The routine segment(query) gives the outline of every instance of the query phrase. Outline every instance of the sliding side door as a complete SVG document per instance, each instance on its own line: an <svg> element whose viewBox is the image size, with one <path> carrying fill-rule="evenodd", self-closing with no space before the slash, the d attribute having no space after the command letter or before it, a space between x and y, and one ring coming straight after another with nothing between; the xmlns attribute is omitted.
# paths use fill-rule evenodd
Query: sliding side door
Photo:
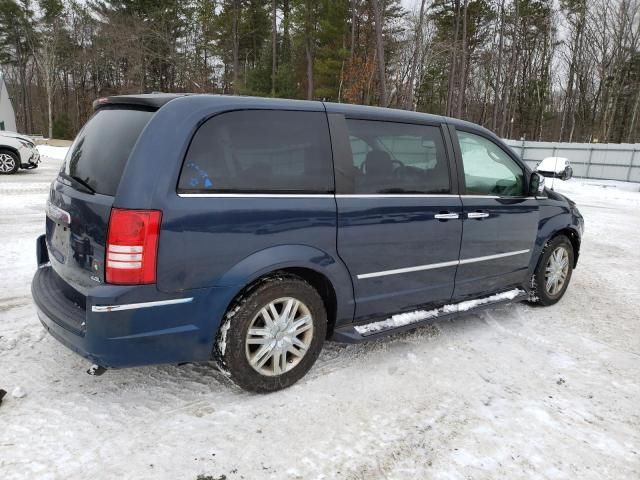
<svg viewBox="0 0 640 480"><path fill-rule="evenodd" d="M338 223L338 253L347 266L352 277L356 307L356 321L387 316L399 312L445 304L452 296L462 232L462 204L456 190L455 167L450 164L451 149L445 128L437 123L431 124L403 123L329 114L336 168Z"/></svg>

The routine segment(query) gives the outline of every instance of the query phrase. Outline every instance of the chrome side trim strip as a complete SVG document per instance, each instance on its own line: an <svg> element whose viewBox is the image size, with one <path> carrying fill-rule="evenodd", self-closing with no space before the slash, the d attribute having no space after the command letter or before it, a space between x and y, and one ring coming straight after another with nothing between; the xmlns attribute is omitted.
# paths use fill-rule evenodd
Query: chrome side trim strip
<svg viewBox="0 0 640 480"><path fill-rule="evenodd" d="M107 312L127 310L146 308L178 304L188 303L193 301L193 296L188 298L184 298L150 302L138 303L115 305L92 305L92 312Z"/></svg>
<svg viewBox="0 0 640 480"><path fill-rule="evenodd" d="M458 198L459 195L422 194L331 194L288 194L266 193L178 193L178 196L184 198L335 198L425 198Z"/></svg>
<svg viewBox="0 0 640 480"><path fill-rule="evenodd" d="M439 194L336 194L335 197L338 198L459 198L459 195Z"/></svg>
<svg viewBox="0 0 640 480"><path fill-rule="evenodd" d="M484 261L488 261L506 257L524 254L530 251L528 248L527 250L523 250L492 255L439 263L390 270L357 275L358 280L363 279L372 278L390 275L401 274L448 267Z"/></svg>
<svg viewBox="0 0 640 480"><path fill-rule="evenodd" d="M541 197L504 197L492 195L464 195L442 194L336 194L335 198L452 198L485 199L498 199L521 200L526 200L537 199Z"/></svg>
<svg viewBox="0 0 640 480"><path fill-rule="evenodd" d="M536 199L540 197L505 197L485 195L464 195L442 194L334 194L299 194L293 193L289 194L267 193L178 193L177 195L182 198L335 198L433 198L458 198L481 199L516 199L525 200Z"/></svg>
<svg viewBox="0 0 640 480"><path fill-rule="evenodd" d="M462 198L477 199L493 199L516 200L535 200L541 197L530 196L526 197L515 197L505 196L485 195L461 195Z"/></svg>
<svg viewBox="0 0 640 480"><path fill-rule="evenodd" d="M251 193L178 193L178 196L184 198L334 198L334 194L283 194Z"/></svg>
<svg viewBox="0 0 640 480"><path fill-rule="evenodd" d="M459 260L460 265L479 262L484 261L488 261L507 257L512 256L524 254L529 252L531 250L528 249L524 250L509 252L498 254L472 258Z"/></svg>
<svg viewBox="0 0 640 480"><path fill-rule="evenodd" d="M475 199L499 199L503 197L492 195L461 195L462 198Z"/></svg>
<svg viewBox="0 0 640 480"><path fill-rule="evenodd" d="M365 274L357 275L357 278L360 279L372 278L390 275L400 274L433 269L443 268L458 265L459 262L457 260L453 261L439 263L404 268L384 271L376 272Z"/></svg>

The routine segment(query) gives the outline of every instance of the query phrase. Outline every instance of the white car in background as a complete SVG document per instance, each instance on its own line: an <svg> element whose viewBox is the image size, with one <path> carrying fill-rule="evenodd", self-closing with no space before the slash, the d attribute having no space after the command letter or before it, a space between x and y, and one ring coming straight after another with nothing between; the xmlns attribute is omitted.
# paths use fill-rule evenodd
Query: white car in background
<svg viewBox="0 0 640 480"><path fill-rule="evenodd" d="M33 141L28 137L14 132L4 131L0 131L0 174L11 174L17 172L19 168L28 169L32 169L37 167L40 160L40 155Z"/></svg>
<svg viewBox="0 0 640 480"><path fill-rule="evenodd" d="M546 177L554 178L558 178L561 180L569 180L573 175L573 170L568 159L564 157L546 157L536 166L536 171Z"/></svg>

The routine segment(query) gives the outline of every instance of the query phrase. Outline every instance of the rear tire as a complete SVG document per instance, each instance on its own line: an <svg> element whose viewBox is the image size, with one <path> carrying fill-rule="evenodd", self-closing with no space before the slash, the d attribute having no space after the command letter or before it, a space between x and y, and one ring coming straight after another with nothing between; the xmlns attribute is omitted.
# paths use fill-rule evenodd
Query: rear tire
<svg viewBox="0 0 640 480"><path fill-rule="evenodd" d="M246 390L263 393L276 391L291 386L306 374L315 362L321 350L327 329L327 317L323 300L315 289L301 278L290 274L281 274L264 279L244 293L228 310L218 336L213 353L221 367L237 385Z"/></svg>
<svg viewBox="0 0 640 480"><path fill-rule="evenodd" d="M532 288L530 294L530 302L533 303L548 306L555 304L563 297L570 282L572 274L574 262L574 250L570 240L565 235L559 235L548 242L541 256L532 279Z"/></svg>
<svg viewBox="0 0 640 480"><path fill-rule="evenodd" d="M17 155L13 152L9 150L4 149L0 149L0 174L12 174L18 171L20 167L20 160Z"/></svg>

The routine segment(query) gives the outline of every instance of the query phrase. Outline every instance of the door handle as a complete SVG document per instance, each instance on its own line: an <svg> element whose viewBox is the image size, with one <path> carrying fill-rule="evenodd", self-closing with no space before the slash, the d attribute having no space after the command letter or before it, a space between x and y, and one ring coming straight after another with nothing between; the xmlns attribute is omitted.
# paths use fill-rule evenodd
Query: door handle
<svg viewBox="0 0 640 480"><path fill-rule="evenodd" d="M466 215L470 219L480 219L489 217L489 213L485 212L481 212L477 211L478 212L470 212Z"/></svg>
<svg viewBox="0 0 640 480"><path fill-rule="evenodd" d="M455 213L450 213L446 212L448 213L443 213L435 214L434 217L435 219L442 220L457 219L459 218L459 214Z"/></svg>

